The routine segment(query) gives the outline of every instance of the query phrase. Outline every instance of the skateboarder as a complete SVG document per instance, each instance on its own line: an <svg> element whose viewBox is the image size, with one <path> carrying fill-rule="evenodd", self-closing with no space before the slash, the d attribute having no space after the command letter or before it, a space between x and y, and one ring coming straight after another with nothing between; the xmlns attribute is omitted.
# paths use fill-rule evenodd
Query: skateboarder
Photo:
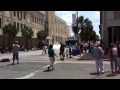
<svg viewBox="0 0 120 90"><path fill-rule="evenodd" d="M50 67L48 67L48 70L51 66L53 71L54 68L55 70L54 65L55 57L53 56L56 56L57 58L57 56L54 51L53 46L54 45L50 45L49 48L48 53L50 61Z"/></svg>

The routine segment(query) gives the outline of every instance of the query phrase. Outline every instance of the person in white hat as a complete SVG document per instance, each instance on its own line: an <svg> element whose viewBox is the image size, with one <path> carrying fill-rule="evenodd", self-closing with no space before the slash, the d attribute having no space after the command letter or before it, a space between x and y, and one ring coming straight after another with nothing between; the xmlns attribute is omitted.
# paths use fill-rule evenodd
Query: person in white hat
<svg viewBox="0 0 120 90"><path fill-rule="evenodd" d="M15 60L17 60L17 64L19 64L19 52L20 46L18 45L18 41L14 41L16 42L12 45L13 57L13 61L12 65L14 65Z"/></svg>
<svg viewBox="0 0 120 90"><path fill-rule="evenodd" d="M93 50L93 56L95 59L96 67L98 75L99 74L103 74L104 73L104 69L103 60L104 54L102 48L101 49L100 44L96 44Z"/></svg>

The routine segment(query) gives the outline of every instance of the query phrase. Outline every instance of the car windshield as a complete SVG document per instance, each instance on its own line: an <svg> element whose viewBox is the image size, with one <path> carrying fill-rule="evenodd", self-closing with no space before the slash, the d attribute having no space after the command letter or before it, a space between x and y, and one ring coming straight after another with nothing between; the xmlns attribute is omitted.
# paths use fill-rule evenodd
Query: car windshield
<svg viewBox="0 0 120 90"><path fill-rule="evenodd" d="M72 48L73 47L76 45L76 40L68 40L70 41L66 41L66 47L69 47L70 44Z"/></svg>

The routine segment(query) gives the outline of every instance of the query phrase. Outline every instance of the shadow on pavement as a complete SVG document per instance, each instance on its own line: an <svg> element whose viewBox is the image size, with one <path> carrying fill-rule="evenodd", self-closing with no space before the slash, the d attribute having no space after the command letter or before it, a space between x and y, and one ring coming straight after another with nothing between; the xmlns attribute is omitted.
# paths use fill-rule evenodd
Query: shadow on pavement
<svg viewBox="0 0 120 90"><path fill-rule="evenodd" d="M93 73L89 73L92 75L99 75L99 74L95 72Z"/></svg>
<svg viewBox="0 0 120 90"><path fill-rule="evenodd" d="M43 55L36 55L39 56L46 56L47 54Z"/></svg>
<svg viewBox="0 0 120 90"><path fill-rule="evenodd" d="M15 65L11 64L7 64L6 66L10 66L19 65L17 64L13 64Z"/></svg>
<svg viewBox="0 0 120 90"><path fill-rule="evenodd" d="M111 74L105 75L106 73L110 73L110 71L106 71L106 72L102 74L94 73L89 73L92 75L98 75L90 79L98 79L96 78L101 79L105 77L110 77L111 76L112 78Z"/></svg>
<svg viewBox="0 0 120 90"><path fill-rule="evenodd" d="M108 75L105 76L107 77L112 77L117 75L108 74Z"/></svg>
<svg viewBox="0 0 120 90"><path fill-rule="evenodd" d="M50 72L54 70L52 70L43 70L43 72Z"/></svg>

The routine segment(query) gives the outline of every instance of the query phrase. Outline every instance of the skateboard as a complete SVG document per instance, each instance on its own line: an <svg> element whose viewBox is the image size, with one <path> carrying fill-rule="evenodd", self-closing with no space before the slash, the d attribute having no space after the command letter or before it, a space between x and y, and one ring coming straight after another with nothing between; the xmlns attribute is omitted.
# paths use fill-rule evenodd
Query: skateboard
<svg viewBox="0 0 120 90"><path fill-rule="evenodd" d="M50 69L51 65L47 65L46 67L42 67L46 69L47 67L47 71L52 71L54 69Z"/></svg>

